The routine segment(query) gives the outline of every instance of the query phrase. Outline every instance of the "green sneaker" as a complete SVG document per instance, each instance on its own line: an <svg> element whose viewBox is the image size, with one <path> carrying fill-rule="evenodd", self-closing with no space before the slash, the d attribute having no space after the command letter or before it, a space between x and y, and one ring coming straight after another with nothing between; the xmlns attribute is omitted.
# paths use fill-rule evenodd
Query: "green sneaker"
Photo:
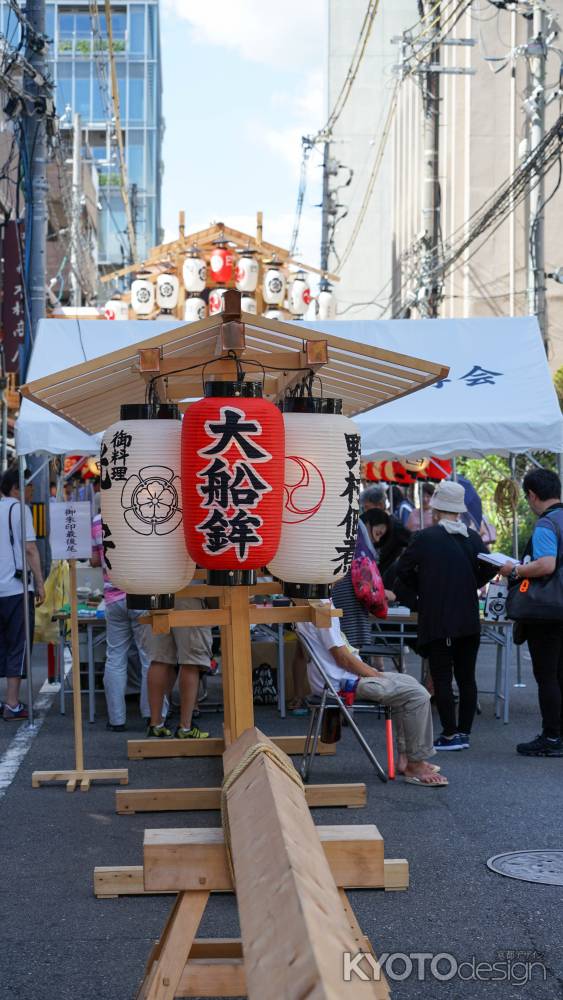
<svg viewBox="0 0 563 1000"><path fill-rule="evenodd" d="M186 729L180 726L176 729L175 737L179 739L206 739L210 736L208 732L202 732L198 727L193 725L190 729Z"/></svg>
<svg viewBox="0 0 563 1000"><path fill-rule="evenodd" d="M152 738L159 739L172 737L172 732L163 724L158 725L149 725L146 732L146 738Z"/></svg>

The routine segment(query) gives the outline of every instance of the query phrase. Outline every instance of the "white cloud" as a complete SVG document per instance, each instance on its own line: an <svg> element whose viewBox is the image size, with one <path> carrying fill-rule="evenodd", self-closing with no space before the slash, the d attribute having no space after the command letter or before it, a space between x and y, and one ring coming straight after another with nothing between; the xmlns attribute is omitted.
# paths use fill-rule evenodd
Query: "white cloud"
<svg viewBox="0 0 563 1000"><path fill-rule="evenodd" d="M271 0L195 0L165 0L165 6L193 27L196 42L227 47L239 52L244 59L278 67L302 69L320 64L324 45L325 0L286 0L282 3Z"/></svg>
<svg viewBox="0 0 563 1000"><path fill-rule="evenodd" d="M314 133L323 123L323 80L320 72L309 72L297 95L287 93L274 95L273 103L280 107L285 107L284 120L290 119L291 123L281 128L264 127L257 133L262 135L265 143L275 154L280 156L291 166L294 177L299 176L302 155L301 136Z"/></svg>

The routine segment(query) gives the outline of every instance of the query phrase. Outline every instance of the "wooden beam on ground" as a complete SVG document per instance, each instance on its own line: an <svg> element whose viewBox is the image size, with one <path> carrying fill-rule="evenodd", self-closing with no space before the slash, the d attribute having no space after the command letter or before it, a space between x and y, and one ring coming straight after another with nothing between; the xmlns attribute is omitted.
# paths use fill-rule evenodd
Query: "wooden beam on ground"
<svg viewBox="0 0 563 1000"><path fill-rule="evenodd" d="M195 788L142 789L130 789L116 790L116 812L121 815L130 815L141 812L182 811L191 811L220 810L221 788ZM305 785L305 795L309 808L336 807L361 808L365 806L367 799L366 785L362 783L312 785Z"/></svg>
<svg viewBox="0 0 563 1000"><path fill-rule="evenodd" d="M144 841L144 887L150 891L190 891L203 887L208 891L228 891L233 888L228 864L222 828L173 828L160 830L146 830ZM317 838L321 843L335 883L349 888L385 888L383 840L374 824L361 825L321 826L315 828Z"/></svg>
<svg viewBox="0 0 563 1000"><path fill-rule="evenodd" d="M225 741L221 738L209 738L201 740L185 740L173 739L151 739L129 740L127 744L129 759L205 756L221 756L225 749ZM284 752L290 755L300 755L304 753L305 736L286 736L284 737L274 737L272 741ZM336 751L336 744L326 744L319 741L316 752L321 755L334 755Z"/></svg>
<svg viewBox="0 0 563 1000"><path fill-rule="evenodd" d="M284 997L337 998L379 998L375 983L356 980L344 983L342 973L343 953L356 951L355 940L303 791L277 763L263 753L258 755L226 790L226 809L228 817L249 1000L279 1000ZM254 727L228 748L223 758L227 779L243 758L249 746L270 742Z"/></svg>

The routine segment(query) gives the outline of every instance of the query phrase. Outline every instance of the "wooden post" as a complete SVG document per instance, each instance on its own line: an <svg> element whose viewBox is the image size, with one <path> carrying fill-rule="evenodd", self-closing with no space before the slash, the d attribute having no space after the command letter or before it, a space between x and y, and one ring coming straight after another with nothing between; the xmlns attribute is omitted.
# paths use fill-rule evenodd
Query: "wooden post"
<svg viewBox="0 0 563 1000"><path fill-rule="evenodd" d="M73 716L75 747L75 765L77 771L82 771L84 767L83 736L81 694L79 633L78 622L78 606L76 572L76 560L69 560L70 597L70 616L71 638L72 664L73 712Z"/></svg>
<svg viewBox="0 0 563 1000"><path fill-rule="evenodd" d="M224 719L225 741L227 745L238 738L244 731L254 725L251 651L250 634L250 588L243 586L225 587L220 602L221 607L230 610L230 623L221 628L222 673L224 688Z"/></svg>

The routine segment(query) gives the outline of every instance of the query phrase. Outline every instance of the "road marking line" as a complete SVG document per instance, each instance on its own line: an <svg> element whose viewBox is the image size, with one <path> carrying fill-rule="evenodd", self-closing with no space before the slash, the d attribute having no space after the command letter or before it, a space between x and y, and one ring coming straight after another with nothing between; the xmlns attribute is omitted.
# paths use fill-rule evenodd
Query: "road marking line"
<svg viewBox="0 0 563 1000"><path fill-rule="evenodd" d="M0 801L4 796L13 781L35 738L41 729L55 696L55 691L41 692L34 703L34 710L37 714L33 728L26 724L21 725L5 751L0 758Z"/></svg>

